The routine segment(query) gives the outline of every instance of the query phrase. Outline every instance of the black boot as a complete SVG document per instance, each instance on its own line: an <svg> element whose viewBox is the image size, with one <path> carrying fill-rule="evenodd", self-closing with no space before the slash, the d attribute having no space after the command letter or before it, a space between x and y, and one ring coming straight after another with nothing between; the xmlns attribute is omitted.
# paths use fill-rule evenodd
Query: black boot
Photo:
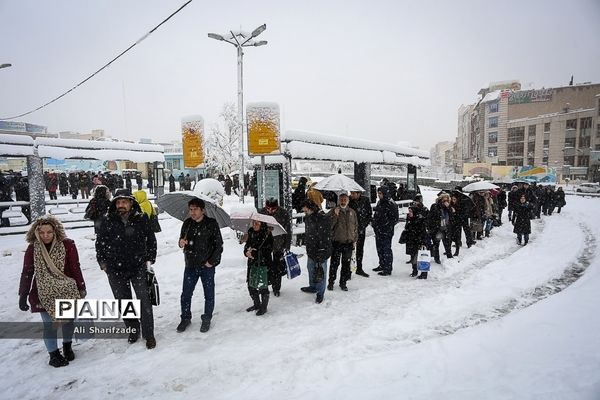
<svg viewBox="0 0 600 400"><path fill-rule="evenodd" d="M257 316L264 315L267 311L267 309L269 301L270 294L268 293L263 293L265 294L261 294L261 301L259 310L256 313Z"/></svg>
<svg viewBox="0 0 600 400"><path fill-rule="evenodd" d="M459 251L460 247L458 245L454 254L455 258L456 257L459 255Z"/></svg>
<svg viewBox="0 0 600 400"><path fill-rule="evenodd" d="M191 323L191 320L189 319L181 319L181 320L179 324L176 329L177 332L184 332Z"/></svg>
<svg viewBox="0 0 600 400"><path fill-rule="evenodd" d="M428 272L423 272L416 278L419 279L427 279Z"/></svg>
<svg viewBox="0 0 600 400"><path fill-rule="evenodd" d="M369 277L369 273L368 275L362 268L358 269L357 268L356 275L357 275L368 278Z"/></svg>
<svg viewBox="0 0 600 400"><path fill-rule="evenodd" d="M412 268L412 274L411 272L410 277L416 277L418 274L417 268L414 264Z"/></svg>
<svg viewBox="0 0 600 400"><path fill-rule="evenodd" d="M68 361L73 361L75 358L74 351L73 353L72 346L72 342L63 342L63 350L64 358Z"/></svg>
<svg viewBox="0 0 600 400"><path fill-rule="evenodd" d="M210 328L211 323L211 319L206 317L203 314L202 317L202 321L200 329L200 332L205 333L206 331L207 333Z"/></svg>
<svg viewBox="0 0 600 400"><path fill-rule="evenodd" d="M56 368L65 366L69 365L69 363L61 354L59 349L56 350L52 352L49 352L50 357L49 364L50 365Z"/></svg>
<svg viewBox="0 0 600 400"><path fill-rule="evenodd" d="M252 294L251 297L253 301L253 306L250 307L245 310L248 312L255 311L259 310L261 305L259 295L258 293L254 293L256 294Z"/></svg>

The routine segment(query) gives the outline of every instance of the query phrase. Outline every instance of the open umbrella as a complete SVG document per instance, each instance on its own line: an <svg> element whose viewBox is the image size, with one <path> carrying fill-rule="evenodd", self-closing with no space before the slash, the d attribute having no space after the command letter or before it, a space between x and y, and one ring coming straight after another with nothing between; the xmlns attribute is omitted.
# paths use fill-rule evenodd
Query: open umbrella
<svg viewBox="0 0 600 400"><path fill-rule="evenodd" d="M184 192L177 192L167 193L157 198L156 203L158 207L179 220L183 221L189 216L188 209L188 203L191 199L196 198L204 200L205 204L205 214L210 217L215 219L221 228L230 226L230 218L226 211L214 203L214 200L204 195L189 191Z"/></svg>
<svg viewBox="0 0 600 400"><path fill-rule="evenodd" d="M287 233L283 227L279 224L273 216L262 214L250 209L249 209L232 212L231 217L231 222L230 226L232 229L246 233L254 220L260 221L266 223L268 227L273 228L271 232L273 236L283 235Z"/></svg>
<svg viewBox="0 0 600 400"><path fill-rule="evenodd" d="M466 185L463 189L464 192L482 191L487 190L498 189L499 187L498 186L487 181L478 181L480 182L476 182Z"/></svg>
<svg viewBox="0 0 600 400"><path fill-rule="evenodd" d="M314 188L319 190L337 192L350 191L355 191L362 192L366 191L358 183L342 174L336 174L326 178L315 184Z"/></svg>

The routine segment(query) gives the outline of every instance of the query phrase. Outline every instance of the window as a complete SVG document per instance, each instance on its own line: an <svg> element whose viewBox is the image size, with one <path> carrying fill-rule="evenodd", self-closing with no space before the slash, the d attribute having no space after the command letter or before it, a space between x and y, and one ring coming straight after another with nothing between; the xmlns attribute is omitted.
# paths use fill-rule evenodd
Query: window
<svg viewBox="0 0 600 400"><path fill-rule="evenodd" d="M489 147L488 150L488 157L496 157L497 155L497 147Z"/></svg>
<svg viewBox="0 0 600 400"><path fill-rule="evenodd" d="M489 103L488 108L488 112L490 113L494 113L498 112L499 108L499 104L498 101L494 101L496 102Z"/></svg>
<svg viewBox="0 0 600 400"><path fill-rule="evenodd" d="M522 166L522 159L516 158L508 158L507 161L507 165L512 166Z"/></svg>
<svg viewBox="0 0 600 400"><path fill-rule="evenodd" d="M600 144L596 144L595 146L595 150L598 151L600 150Z"/></svg>
<svg viewBox="0 0 600 400"><path fill-rule="evenodd" d="M545 123L544 126L544 132L550 132L551 124L552 123Z"/></svg>
<svg viewBox="0 0 600 400"><path fill-rule="evenodd" d="M528 136L530 139L531 141L531 138L535 138L536 134L536 127L535 125L532 125L528 126Z"/></svg>
<svg viewBox="0 0 600 400"><path fill-rule="evenodd" d="M498 127L498 117L490 117L489 119L489 123L488 127L490 128L494 128Z"/></svg>
<svg viewBox="0 0 600 400"><path fill-rule="evenodd" d="M525 127L519 127L515 128L509 128L508 133L508 142L521 142L525 139L524 138Z"/></svg>
<svg viewBox="0 0 600 400"><path fill-rule="evenodd" d="M529 157L527 162L529 166L533 166L535 165L535 161L534 158Z"/></svg>
<svg viewBox="0 0 600 400"><path fill-rule="evenodd" d="M598 124L597 127L596 138L600 138L600 124Z"/></svg>
<svg viewBox="0 0 600 400"><path fill-rule="evenodd" d="M578 159L578 166L581 167L588 167L589 165L589 156L579 156Z"/></svg>
<svg viewBox="0 0 600 400"><path fill-rule="evenodd" d="M544 140L543 146L545 149L549 148L549 142L551 141L547 140Z"/></svg>
<svg viewBox="0 0 600 400"><path fill-rule="evenodd" d="M566 123L566 129L570 130L573 129L577 130L577 119L573 119L571 120L567 120Z"/></svg>
<svg viewBox="0 0 600 400"><path fill-rule="evenodd" d="M574 165L574 161L575 157L573 156L569 156L571 157L564 157L564 164L567 165L573 166Z"/></svg>
<svg viewBox="0 0 600 400"><path fill-rule="evenodd" d="M542 162L547 164L548 162L548 157L546 156L547 157L543 157Z"/></svg>
<svg viewBox="0 0 600 400"><path fill-rule="evenodd" d="M565 143L564 147L567 148L574 148L576 143L576 138L572 137L574 138L567 138L565 139Z"/></svg>
<svg viewBox="0 0 600 400"><path fill-rule="evenodd" d="M518 157L522 158L523 157L524 149L524 145L521 141L520 143L512 143L508 144L507 149L507 157L510 158L514 158Z"/></svg>
<svg viewBox="0 0 600 400"><path fill-rule="evenodd" d="M488 135L488 143L497 143L498 139L498 133L496 132L490 132Z"/></svg>

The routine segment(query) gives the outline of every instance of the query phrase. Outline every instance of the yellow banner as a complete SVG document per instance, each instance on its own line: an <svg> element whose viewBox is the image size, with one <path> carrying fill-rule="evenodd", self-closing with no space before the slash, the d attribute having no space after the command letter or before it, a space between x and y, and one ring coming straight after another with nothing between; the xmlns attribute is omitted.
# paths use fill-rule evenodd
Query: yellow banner
<svg viewBox="0 0 600 400"><path fill-rule="evenodd" d="M197 168L204 163L204 151L203 147L204 127L203 119L197 116L195 120L186 119L182 121L182 141L184 164L184 168Z"/></svg>
<svg viewBox="0 0 600 400"><path fill-rule="evenodd" d="M279 108L277 104L271 103L254 103L248 105L247 110L248 132L248 153L251 156L266 155L273 155L280 154L280 126Z"/></svg>

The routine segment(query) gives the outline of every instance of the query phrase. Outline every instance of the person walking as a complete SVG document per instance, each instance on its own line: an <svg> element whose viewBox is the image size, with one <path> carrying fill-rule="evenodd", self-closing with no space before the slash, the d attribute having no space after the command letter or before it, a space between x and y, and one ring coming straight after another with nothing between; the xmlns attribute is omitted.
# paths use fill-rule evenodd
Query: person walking
<svg viewBox="0 0 600 400"><path fill-rule="evenodd" d="M273 216L278 223L283 227L286 233L282 235L273 236L272 257L272 267L269 271L269 282L272 287L274 296L279 297L280 295L282 276L286 275L286 267L283 258L285 252L290 250L292 234L291 219L289 212L279 206L277 198L269 198L266 202L264 208L259 211L260 213Z"/></svg>
<svg viewBox="0 0 600 400"><path fill-rule="evenodd" d="M54 170L48 174L48 190L50 198L50 200L57 200L57 194L56 194L58 187L58 178Z"/></svg>
<svg viewBox="0 0 600 400"><path fill-rule="evenodd" d="M168 177L169 183L169 192L175 192L176 188L175 183L176 180L172 173L171 175L170 173L169 179Z"/></svg>
<svg viewBox="0 0 600 400"><path fill-rule="evenodd" d="M529 236L531 233L531 219L533 218L532 209L532 205L528 202L525 194L521 194L518 205L514 208L512 223L514 227L513 232L517 234L517 242L520 246L524 238L524 244L522 245L527 245L529 240Z"/></svg>
<svg viewBox="0 0 600 400"><path fill-rule="evenodd" d="M204 312L201 316L201 323L200 332L207 332L210 328L215 302L215 267L220 263L223 250L223 242L219 226L216 220L205 215L205 202L198 198L193 198L188 203L189 217L183 222L179 239L179 247L183 249L185 261L182 290L180 301L181 307L181 320L176 330L183 333L190 324L192 319L191 306L191 301L197 283L200 278L203 287L204 295Z"/></svg>
<svg viewBox="0 0 600 400"><path fill-rule="evenodd" d="M97 234L96 245L96 256L101 269L106 272L111 289L115 299L132 299L131 286L141 304L141 332L146 341L146 348L153 349L156 345L152 306L149 296L147 282L147 266L152 264L156 261L157 244L154 232L152 231L149 218L144 214L136 200L124 190L117 192L111 203L107 215L103 217ZM125 325L134 331L129 334L129 343L134 343L139 339L140 331L140 321L136 319L125 319Z"/></svg>
<svg viewBox="0 0 600 400"><path fill-rule="evenodd" d="M309 200L305 200L302 210L306 215L305 220L305 240L307 259L307 267L309 275L309 285L300 289L307 293L316 293L315 303L319 304L323 302L326 284L327 268L327 262L332 253L331 230L331 221L329 215L325 214L319 207Z"/></svg>
<svg viewBox="0 0 600 400"><path fill-rule="evenodd" d="M244 254L247 259L247 268L246 281L248 285L248 291L250 296L253 301L253 305L245 310L248 312L255 311L257 316L264 315L267 311L270 295L268 287L268 281L263 283L265 283L264 287L258 288L251 286L251 275L258 272L253 270L257 268L266 268L267 272L267 281L270 270L273 268L273 261L272 257L273 249L273 237L266 224L260 221L254 220L251 228L247 231L248 237L244 247Z"/></svg>
<svg viewBox="0 0 600 400"><path fill-rule="evenodd" d="M556 194L556 201L557 213L560 214L561 212L562 206L563 208L566 204L565 198L565 194L562 187L558 187L555 196Z"/></svg>
<svg viewBox="0 0 600 400"><path fill-rule="evenodd" d="M56 367L62 367L67 365L76 358L72 348L72 339L74 331L74 320L61 320L62 324L58 326L55 314L55 300L62 299L76 300L86 297L86 288L80 266L77 249L73 240L67 238L63 226L59 220L52 216L44 216L37 219L31 226L26 235L26 240L29 244L25 253L19 289L19 307L21 311L27 311L31 308L31 313L40 313L44 326L44 343L50 356L49 365ZM62 328L63 350L61 355L57 342L57 326Z"/></svg>
<svg viewBox="0 0 600 400"><path fill-rule="evenodd" d="M137 190L139 191L142 190L143 184L143 179L141 175L141 173L137 173L135 178L137 186Z"/></svg>
<svg viewBox="0 0 600 400"><path fill-rule="evenodd" d="M372 222L372 226L375 234L376 245L379 261L379 266L373 269L378 275L385 276L391 275L393 267L393 252L391 246L395 226L399 219L399 211L397 205L391 200L387 186L382 186L377 189L378 200L377 205L373 208L374 213Z"/></svg>
<svg viewBox="0 0 600 400"><path fill-rule="evenodd" d="M351 277L351 258L358 239L358 221L355 211L349 207L349 197L347 193L343 192L338 197L339 205L329 211L332 228L332 250L331 263L329 271L329 279L327 289L333 290L337 274L338 267L341 259L341 268L339 285L342 291L348 291L347 282Z"/></svg>
<svg viewBox="0 0 600 400"><path fill-rule="evenodd" d="M107 186L101 185L96 187L93 197L88 204L85 211L84 218L94 221L94 230L96 234L97 234L101 224L102 218L107 214L111 204L110 198L111 194Z"/></svg>
<svg viewBox="0 0 600 400"><path fill-rule="evenodd" d="M369 278L369 274L364 271L363 266L364 247L366 236L366 228L371 222L373 217L373 213L370 201L367 197L363 196L361 192L355 191L357 192L351 192L349 205L356 213L358 224L358 239L356 243L356 261L357 265L356 274L357 275Z"/></svg>
<svg viewBox="0 0 600 400"><path fill-rule="evenodd" d="M230 196L233 184L231 179L229 175L227 175L224 182L224 189L227 196Z"/></svg>

